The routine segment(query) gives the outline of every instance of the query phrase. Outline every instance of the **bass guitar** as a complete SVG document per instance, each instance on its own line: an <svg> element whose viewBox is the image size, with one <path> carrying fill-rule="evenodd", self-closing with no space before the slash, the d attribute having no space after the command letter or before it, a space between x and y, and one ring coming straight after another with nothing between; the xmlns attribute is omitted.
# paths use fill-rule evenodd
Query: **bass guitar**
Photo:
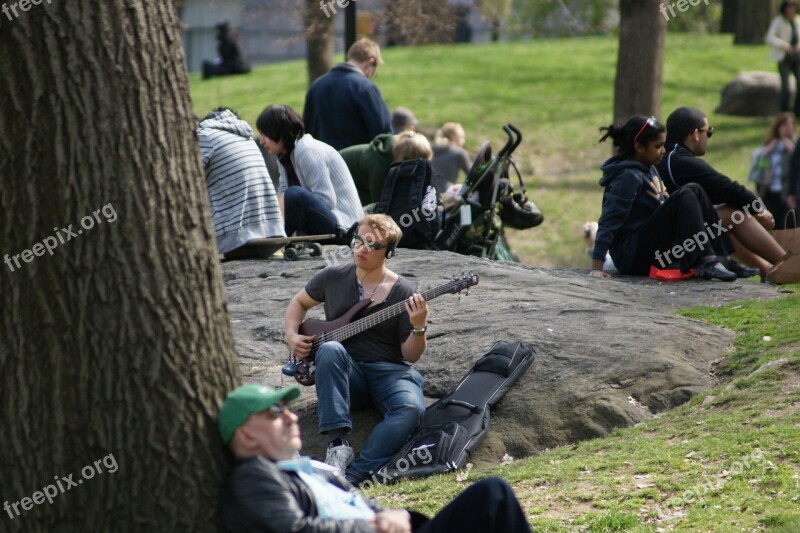
<svg viewBox="0 0 800 533"><path fill-rule="evenodd" d="M314 355L322 344L332 341L341 342L376 325L405 312L405 301L399 302L382 310L359 319L355 318L374 301L366 299L357 303L335 320L329 321L310 319L303 322L300 326L298 331L301 335L316 336L311 347L311 352L306 358L298 359L293 353L289 362L283 366L282 373L288 376L292 376L302 385L309 386L315 384L315 368ZM479 278L477 274L471 273L467 276L455 277L450 281L437 287L421 292L421 296L428 301L444 294L454 294L478 284Z"/></svg>

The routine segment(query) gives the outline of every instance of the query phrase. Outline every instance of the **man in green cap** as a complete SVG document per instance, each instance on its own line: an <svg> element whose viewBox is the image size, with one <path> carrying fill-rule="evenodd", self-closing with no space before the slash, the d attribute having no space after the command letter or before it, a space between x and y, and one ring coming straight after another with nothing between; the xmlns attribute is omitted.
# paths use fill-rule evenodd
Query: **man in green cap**
<svg viewBox="0 0 800 533"><path fill-rule="evenodd" d="M299 455L302 443L296 416L286 405L301 394L297 386L276 390L263 385L243 385L230 393L220 409L219 426L221 436L237 460L220 502L220 517L227 531L286 531L407 533L413 530L426 533L441 531L487 531L530 532L526 518L510 486L499 478L483 479L463 492L431 520L416 512L412 514L405 510L383 509L366 499L334 468Z"/></svg>

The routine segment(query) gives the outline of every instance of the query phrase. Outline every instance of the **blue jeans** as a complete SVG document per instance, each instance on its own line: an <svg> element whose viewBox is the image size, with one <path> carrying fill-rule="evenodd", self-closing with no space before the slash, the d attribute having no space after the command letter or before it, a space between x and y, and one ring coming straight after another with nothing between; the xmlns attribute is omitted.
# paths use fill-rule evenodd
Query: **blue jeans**
<svg viewBox="0 0 800 533"><path fill-rule="evenodd" d="M359 456L348 469L347 474L361 481L376 473L406 442L418 424L425 410L423 391L424 378L410 365L378 361L355 361L339 342L327 342L316 352L316 386L319 416L319 429L321 433L336 429L352 429L350 410L374 405L383 416L383 420L375 426L361 449Z"/></svg>
<svg viewBox="0 0 800 533"><path fill-rule="evenodd" d="M292 236L296 230L310 235L333 234L342 237L346 230L339 228L337 218L330 208L318 197L306 188L298 186L289 186L284 193L285 230L287 236ZM332 241L339 244L346 244L338 238Z"/></svg>

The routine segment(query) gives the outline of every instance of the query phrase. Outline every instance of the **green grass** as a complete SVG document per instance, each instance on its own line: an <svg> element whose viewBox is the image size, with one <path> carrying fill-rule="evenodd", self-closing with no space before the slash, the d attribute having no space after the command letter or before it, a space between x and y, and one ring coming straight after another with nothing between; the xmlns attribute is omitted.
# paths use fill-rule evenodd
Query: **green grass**
<svg viewBox="0 0 800 533"><path fill-rule="evenodd" d="M683 311L686 316L706 320L739 333L733 349L716 369L722 384L698 396L685 405L635 427L615 430L609 437L557 448L532 458L518 460L507 466L470 470L467 480L461 481L453 474L371 488L370 495L390 506L402 505L432 514L471 482L489 475L499 475L512 483L536 532L600 531L800 531L800 328L800 296L792 294L782 299L764 303L738 303L719 308L700 308ZM771 360L774 368L757 369Z"/></svg>
<svg viewBox="0 0 800 533"><path fill-rule="evenodd" d="M598 144L598 128L611 122L617 43L614 37L598 36L568 39L545 39L526 42L477 45L453 45L390 49L383 51L386 62L375 79L391 109L400 106L410 107L419 119L422 132L431 133L444 121L462 122L467 132L467 147L473 154L486 139L498 150L504 139L501 126L509 121L521 129L525 140L515 153L531 196L546 216L543 226L522 232L511 232L511 244L526 263L539 266L589 267L579 229L584 221L599 218L601 198L598 167L610 154L610 146ZM730 36L682 34L670 34L666 46L661 120L673 109L684 104L704 109L716 131L706 160L735 179L745 180L751 150L761 143L771 119L716 116L714 112L723 85L741 70L775 70L764 46L732 47ZM190 79L195 112L202 116L215 106L226 105L236 109L252 124L265 105L284 102L301 111L307 83L304 61L297 61L258 67L249 75L203 81L195 74Z"/></svg>
<svg viewBox="0 0 800 533"><path fill-rule="evenodd" d="M793 532L800 530L800 342L800 296L792 294L778 301L737 303L720 308L701 308L684 311L686 316L711 322L739 333L733 347L715 370L722 383L678 408L636 427L616 430L608 437L557 448L504 467L472 469L464 480L454 474L372 488L368 493L390 507L410 507L432 515L475 479L496 474L512 482L536 532L607 531L757 531ZM617 41L606 37L583 38L472 46L443 46L385 50L386 63L376 79L390 107L405 106L414 110L423 131L430 132L446 120L463 122L473 152L487 138L498 148L503 139L500 125L511 121L523 131L526 139L515 155L523 170L530 194L547 216L542 227L512 235L512 244L527 263L543 266L588 266L579 232L582 222L599 216L601 195L598 166L610 154L610 147L597 144L598 128L610 122ZM667 37L661 118L680 104L704 109L716 131L707 160L733 178L744 178L752 149L760 143L771 119L716 116L713 112L724 84L741 70L774 70L765 47L732 47L730 37L675 34ZM191 79L195 109L200 116L216 105L234 106L251 123L268 103L285 103L301 109L306 86L303 62L264 66L247 76L201 82L196 76ZM754 372L769 361L785 362Z"/></svg>

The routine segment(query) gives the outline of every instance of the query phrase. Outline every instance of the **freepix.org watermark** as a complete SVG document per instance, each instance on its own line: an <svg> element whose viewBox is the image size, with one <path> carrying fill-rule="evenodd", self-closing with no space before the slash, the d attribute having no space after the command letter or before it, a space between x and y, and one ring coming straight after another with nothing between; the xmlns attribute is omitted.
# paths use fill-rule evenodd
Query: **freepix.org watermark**
<svg viewBox="0 0 800 533"><path fill-rule="evenodd" d="M433 461L433 457L428 446L422 446L412 449L406 456L396 461L397 472L390 475L384 470L378 471L376 475L370 471L371 477L361 482L360 487L366 489L389 482L401 477L413 466L419 464L428 465Z"/></svg>
<svg viewBox="0 0 800 533"><path fill-rule="evenodd" d="M27 496L13 502L5 501L3 507L12 520L20 516L22 512L29 511L36 505L41 505L46 501L51 505L56 496L82 484L86 480L90 480L97 474L101 475L106 472L113 475L118 469L118 464L112 453L82 468L80 474L83 479L73 480L74 474L70 474L65 477L54 476L55 484L50 484L35 492L31 496Z"/></svg>
<svg viewBox="0 0 800 533"><path fill-rule="evenodd" d="M327 18L329 18L333 15L337 14L336 7L337 6L341 9L345 9L351 2L355 2L358 0L320 0L320 8L324 13ZM331 12L328 11L330 8Z"/></svg>
<svg viewBox="0 0 800 533"><path fill-rule="evenodd" d="M686 239L682 244L677 244L670 249L663 252L658 249L655 253L655 258L662 269L683 257L685 253L694 251L696 249L704 249L704 245L713 239L734 228L734 226L753 216L750 211L751 203L744 206L743 211L735 210L731 215L732 224L726 227L719 221L710 226L706 222L704 230L696 233L691 237ZM752 202L752 209L756 214L766 209L762 199L759 197Z"/></svg>
<svg viewBox="0 0 800 533"><path fill-rule="evenodd" d="M409 213L403 214L399 219L399 226L403 229L411 227L414 223L424 219L428 221L432 221L438 216L438 212L435 208L431 209L427 209L423 207L416 207ZM333 250L326 250L323 255L327 266L333 266L338 264L340 260L348 260L353 256L353 251L351 247L347 245L343 245ZM363 236L368 244L372 244L383 238L383 235L378 227L373 224L372 226L377 239L371 235Z"/></svg>
<svg viewBox="0 0 800 533"><path fill-rule="evenodd" d="M83 228L73 232L73 223L64 228L53 227L55 234L44 238L41 242L34 244L30 249L26 249L14 255L6 254L3 260L10 270L12 272L22 267L20 259L25 263L30 263L37 257L43 256L47 252L51 257L57 247L64 244L82 234L86 230L91 230L97 224L101 224L103 221L100 216L101 213L106 222L111 223L117 220L117 215L112 204L110 202L101 208L96 210L90 215L83 216L79 224Z"/></svg>
<svg viewBox="0 0 800 533"><path fill-rule="evenodd" d="M0 9L7 17L9 21L13 21L21 15L17 10L18 7L21 12L25 12L29 11L32 5L37 6L46 1L48 5L51 4L51 0L20 0L17 2L7 3L3 3Z"/></svg>
<svg viewBox="0 0 800 533"><path fill-rule="evenodd" d="M668 22L677 16L675 12L676 8L679 12L684 13L691 7L697 7L701 2L708 6L709 4L709 0L678 0L675 2L667 3L661 2L659 9L660 12ZM666 12L669 11L669 14Z"/></svg>
<svg viewBox="0 0 800 533"><path fill-rule="evenodd" d="M675 512L695 501L702 503L706 494L711 491L718 490L726 483L731 476L738 476L765 461L765 457L760 449L755 449L749 454L732 463L730 467L730 471L725 470L714 475L712 479L707 477L701 482L672 499L663 507L659 504L656 504L656 513L660 521L666 521L675 518Z"/></svg>

